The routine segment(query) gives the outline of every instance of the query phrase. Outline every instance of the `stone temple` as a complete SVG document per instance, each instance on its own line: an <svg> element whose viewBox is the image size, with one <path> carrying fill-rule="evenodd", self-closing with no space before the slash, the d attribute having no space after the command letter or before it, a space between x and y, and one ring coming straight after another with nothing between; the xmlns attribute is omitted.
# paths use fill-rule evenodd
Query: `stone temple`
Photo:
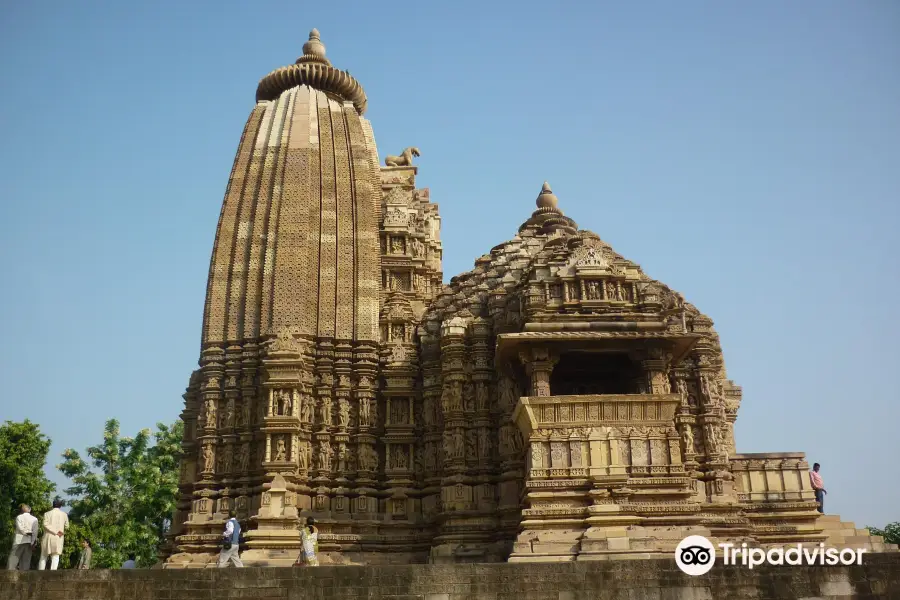
<svg viewBox="0 0 900 600"><path fill-rule="evenodd" d="M534 211L509 227L509 239L475 260L474 268L443 283L439 212L426 188L417 188L416 147L380 161L362 84L330 63L315 29L295 64L271 72L258 83L255 105L244 128L222 206L209 271L199 364L185 393L185 437L179 499L166 551L168 568L207 566L215 558L225 515L233 508L247 531L243 559L249 565L290 565L299 552L298 524L310 514L318 520L323 563L411 563L562 561L669 556L685 535L768 545L810 542L883 549L882 542L836 517L818 515L803 453L736 454L733 428L742 399L741 388L727 378L720 343L710 318L564 214L548 183L539 190Z"/></svg>

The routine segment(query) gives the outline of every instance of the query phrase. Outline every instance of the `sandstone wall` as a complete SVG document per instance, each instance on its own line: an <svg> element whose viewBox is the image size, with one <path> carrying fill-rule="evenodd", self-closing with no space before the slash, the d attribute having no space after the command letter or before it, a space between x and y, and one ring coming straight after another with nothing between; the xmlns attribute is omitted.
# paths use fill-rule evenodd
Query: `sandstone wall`
<svg viewBox="0 0 900 600"><path fill-rule="evenodd" d="M113 571L0 572L0 600L187 600L240 598L297 600L306 599L483 600L715 600L736 598L765 600L853 598L859 600L900 598L900 552L866 556L863 565L851 567L775 567L748 569L718 565L705 576L691 577L680 573L673 560L585 562L530 564L419 565L379 567L263 568L170 571L155 570Z"/></svg>

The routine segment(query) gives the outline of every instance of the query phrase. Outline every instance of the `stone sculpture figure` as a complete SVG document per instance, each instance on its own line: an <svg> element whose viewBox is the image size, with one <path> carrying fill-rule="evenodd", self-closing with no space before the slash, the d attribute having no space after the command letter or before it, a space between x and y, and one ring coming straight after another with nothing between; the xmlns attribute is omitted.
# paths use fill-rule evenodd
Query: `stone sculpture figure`
<svg viewBox="0 0 900 600"><path fill-rule="evenodd" d="M420 153L419 149L415 147L408 147L403 150L399 156L388 155L385 159L385 166L412 166L413 157L419 157Z"/></svg>
<svg viewBox="0 0 900 600"><path fill-rule="evenodd" d="M474 386L469 382L465 382L463 389L463 401L464 411L468 413L473 412L475 407L475 399L474 397L475 393Z"/></svg>
<svg viewBox="0 0 900 600"><path fill-rule="evenodd" d="M242 420L241 424L246 427L249 427L251 424L251 402L250 398L245 398L242 403Z"/></svg>
<svg viewBox="0 0 900 600"><path fill-rule="evenodd" d="M405 362L407 356L406 349L403 347L401 339L395 339L391 349L390 363L395 364L400 364Z"/></svg>
<svg viewBox="0 0 900 600"><path fill-rule="evenodd" d="M694 453L694 437L693 433L692 428L689 424L685 424L683 428L682 434L685 453Z"/></svg>
<svg viewBox="0 0 900 600"><path fill-rule="evenodd" d="M499 450L502 455L509 455L512 451L512 447L509 429L509 425L502 425L499 430Z"/></svg>
<svg viewBox="0 0 900 600"><path fill-rule="evenodd" d="M349 401L345 398L340 398L339 401L339 423L340 427L345 428L349 426L350 416L350 408Z"/></svg>
<svg viewBox="0 0 900 600"><path fill-rule="evenodd" d="M359 426L370 426L370 399L367 397L361 397L359 400Z"/></svg>
<svg viewBox="0 0 900 600"><path fill-rule="evenodd" d="M510 410L516 405L517 401L515 387L513 381L508 377L504 376L499 379L499 386L500 406L506 410Z"/></svg>
<svg viewBox="0 0 900 600"><path fill-rule="evenodd" d="M283 438L278 438L276 445L276 451L274 461L277 462L284 462L286 459L286 446L285 442Z"/></svg>
<svg viewBox="0 0 900 600"><path fill-rule="evenodd" d="M249 443L244 443L241 447L239 454L238 461L238 471L242 473L246 473L249 469L249 458L250 452L249 447Z"/></svg>
<svg viewBox="0 0 900 600"><path fill-rule="evenodd" d="M465 442L463 430L459 428L454 430L452 440L453 438L452 456L457 459L465 457Z"/></svg>
<svg viewBox="0 0 900 600"><path fill-rule="evenodd" d="M235 410L235 400L230 398L226 406L225 423L224 422L225 427L229 428L234 426Z"/></svg>
<svg viewBox="0 0 900 600"><path fill-rule="evenodd" d="M447 392L446 404L445 404L447 412L458 411L461 409L461 385L457 382L451 382L446 390Z"/></svg>
<svg viewBox="0 0 900 600"><path fill-rule="evenodd" d="M204 467L204 471L213 471L214 467L215 455L211 444L208 444L203 447Z"/></svg>
<svg viewBox="0 0 900 600"><path fill-rule="evenodd" d="M206 403L206 422L207 426L211 427L215 427L217 421L216 416L216 409L215 400L209 398Z"/></svg>
<svg viewBox="0 0 900 600"><path fill-rule="evenodd" d="M486 410L488 407L489 398L488 387L486 383L480 382L476 384L475 389L476 409L479 411Z"/></svg>
<svg viewBox="0 0 900 600"><path fill-rule="evenodd" d="M337 470L342 473L346 471L347 447L345 443L341 442L338 446L337 457L338 461L337 466Z"/></svg>
<svg viewBox="0 0 900 600"><path fill-rule="evenodd" d="M478 454L479 458L486 458L490 457L491 451L491 446L490 431L486 428L480 428L478 432Z"/></svg>
<svg viewBox="0 0 900 600"><path fill-rule="evenodd" d="M715 426L711 424L706 424L706 440L708 448L708 452L711 454L715 454L719 451L719 447L717 433Z"/></svg>
<svg viewBox="0 0 900 600"><path fill-rule="evenodd" d="M318 458L319 463L318 467L320 471L329 471L330 467L331 457L333 453L333 450L330 443L326 442L320 442Z"/></svg>
<svg viewBox="0 0 900 600"><path fill-rule="evenodd" d="M312 408L313 398L307 394L302 397L301 412L301 421L305 423L310 423L312 419Z"/></svg>
<svg viewBox="0 0 900 600"><path fill-rule="evenodd" d="M608 300L616 300L616 286L614 282L607 281L606 284L606 296Z"/></svg>
<svg viewBox="0 0 900 600"><path fill-rule="evenodd" d="M359 446L359 465L361 470L366 471L375 471L377 464L377 456L374 449L368 445L364 444Z"/></svg>
<svg viewBox="0 0 900 600"><path fill-rule="evenodd" d="M320 407L320 416L322 427L325 428L329 427L331 424L331 417L332 401L330 396L326 395L322 397Z"/></svg>
<svg viewBox="0 0 900 600"><path fill-rule="evenodd" d="M676 378L676 390L681 400L681 407L688 407L688 392L686 382L681 378Z"/></svg>

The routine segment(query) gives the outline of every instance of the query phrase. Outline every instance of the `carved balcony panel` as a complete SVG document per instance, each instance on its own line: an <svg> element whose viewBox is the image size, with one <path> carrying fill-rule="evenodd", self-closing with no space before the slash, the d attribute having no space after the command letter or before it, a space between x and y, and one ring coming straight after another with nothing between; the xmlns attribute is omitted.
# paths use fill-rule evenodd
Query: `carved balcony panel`
<svg viewBox="0 0 900 600"><path fill-rule="evenodd" d="M521 397L512 417L527 442L528 479L589 477L599 479L633 476L653 476L680 475L684 473L683 458L673 420L680 400L676 394L630 394L626 395L602 395Z"/></svg>
<svg viewBox="0 0 900 600"><path fill-rule="evenodd" d="M807 462L803 453L754 453L750 454L735 454L730 457L730 464L734 477L739 500L750 503L814 501L814 496L809 479Z"/></svg>

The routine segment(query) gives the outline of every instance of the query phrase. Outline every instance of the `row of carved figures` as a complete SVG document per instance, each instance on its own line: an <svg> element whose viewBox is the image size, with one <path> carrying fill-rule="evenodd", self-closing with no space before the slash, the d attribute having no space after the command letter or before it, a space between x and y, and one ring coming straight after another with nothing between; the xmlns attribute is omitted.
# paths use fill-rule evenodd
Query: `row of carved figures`
<svg viewBox="0 0 900 600"><path fill-rule="evenodd" d="M268 460L277 463L294 463L302 473L310 468L322 471L353 472L357 470L374 471L378 463L378 453L370 444L360 443L356 453L352 446L344 442L320 441L314 444L308 440L302 440L295 434L271 434L268 444ZM459 427L444 432L442 444L430 442L424 444L420 467L431 472L439 468L441 464L458 460L490 459L494 450L493 429L488 427L468 428ZM201 455L203 472L214 473L247 472L251 465L251 443L245 442L239 445L227 443L219 445L208 443L202 445ZM509 422L499 428L499 451L501 457L510 457L522 451L525 445L520 431ZM410 469L410 444L401 443L388 444L386 467L390 469ZM257 460L261 461L263 457L258 455Z"/></svg>
<svg viewBox="0 0 900 600"><path fill-rule="evenodd" d="M407 242L402 236L391 236L388 238L390 241L389 247L386 240L382 242L382 253L386 254L389 249L391 255L407 255L407 248L410 254L413 258L425 258L427 253L426 245L418 238L413 238Z"/></svg>
<svg viewBox="0 0 900 600"><path fill-rule="evenodd" d="M722 427L712 423L708 423L703 426L705 448L708 454L714 455L723 452L727 452L726 441L724 438ZM686 423L682 425L681 435L685 454L697 454L695 442L694 429L692 425Z"/></svg>
<svg viewBox="0 0 900 600"><path fill-rule="evenodd" d="M633 298L633 291L630 284L611 280L582 280L580 286L575 282L564 282L564 289L557 284L548 286L548 300L556 299L597 301L602 300L625 302L631 302Z"/></svg>
<svg viewBox="0 0 900 600"><path fill-rule="evenodd" d="M382 289L388 291L403 291L407 292L411 291L421 293L427 293L431 291L431 286L429 286L429 277L424 274L418 273L411 274L405 269L396 271L387 269L383 272L382 283Z"/></svg>
<svg viewBox="0 0 900 600"><path fill-rule="evenodd" d="M298 418L301 423L313 423L314 414L316 414L317 422L324 427L333 425L333 400L328 396L324 396L320 399L317 412L315 405L315 399L311 396L302 394L296 390L271 390L266 415L270 417L283 416L293 416ZM226 403L224 412L221 416L221 421L217 423L217 400L207 398L200 420L202 426L228 428L252 425L251 416L251 400L243 399L240 414L236 410L236 401L231 399ZM360 426L371 426L375 424L377 410L374 399L362 397L358 401L359 409L358 413ZM337 425L344 428L349 427L351 419L351 402L345 398L339 398L337 402Z"/></svg>
<svg viewBox="0 0 900 600"><path fill-rule="evenodd" d="M699 389L702 406L715 409L725 409L725 402L724 385L722 381L714 378L706 373L702 373L699 378ZM696 395L692 392L688 383L684 378L675 378L675 390L681 400L681 406L685 407L698 406L698 401Z"/></svg>

